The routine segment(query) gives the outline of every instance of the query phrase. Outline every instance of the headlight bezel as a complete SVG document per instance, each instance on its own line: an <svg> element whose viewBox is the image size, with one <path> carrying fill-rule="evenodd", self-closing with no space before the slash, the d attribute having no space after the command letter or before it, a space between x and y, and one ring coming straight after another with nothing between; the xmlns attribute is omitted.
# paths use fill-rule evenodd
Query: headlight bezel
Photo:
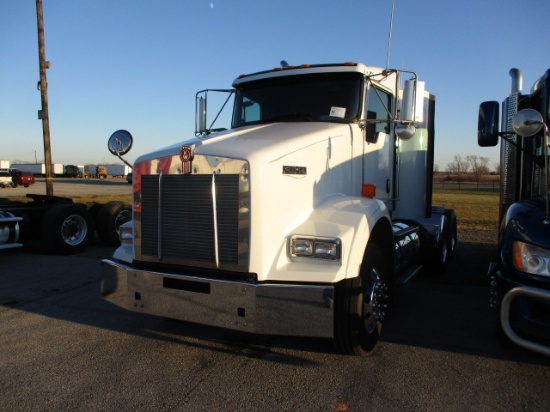
<svg viewBox="0 0 550 412"><path fill-rule="evenodd" d="M119 226L119 239L121 243L132 243L134 238L133 233L133 221L131 220Z"/></svg>
<svg viewBox="0 0 550 412"><path fill-rule="evenodd" d="M290 236L288 250L290 258L296 258L319 259L325 261L341 261L342 245L340 238L337 238L297 235Z"/></svg>
<svg viewBox="0 0 550 412"><path fill-rule="evenodd" d="M512 244L512 261L515 268L520 271L528 274L546 277L550 277L550 250L531 244L520 241L514 241Z"/></svg>

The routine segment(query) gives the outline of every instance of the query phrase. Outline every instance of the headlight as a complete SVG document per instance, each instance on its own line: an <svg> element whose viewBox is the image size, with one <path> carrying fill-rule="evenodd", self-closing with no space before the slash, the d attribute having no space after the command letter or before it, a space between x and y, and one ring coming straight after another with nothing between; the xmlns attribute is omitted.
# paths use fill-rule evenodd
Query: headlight
<svg viewBox="0 0 550 412"><path fill-rule="evenodd" d="M531 274L543 276L550 276L550 250L544 249L534 245L517 241L513 243L513 262L516 269Z"/></svg>
<svg viewBox="0 0 550 412"><path fill-rule="evenodd" d="M133 226L132 221L129 221L119 226L119 238L122 244L123 243L131 243L133 240Z"/></svg>
<svg viewBox="0 0 550 412"><path fill-rule="evenodd" d="M290 255L294 257L308 257L335 260L339 260L341 255L341 242L339 239L323 238L314 238L298 236L293 236L290 241Z"/></svg>

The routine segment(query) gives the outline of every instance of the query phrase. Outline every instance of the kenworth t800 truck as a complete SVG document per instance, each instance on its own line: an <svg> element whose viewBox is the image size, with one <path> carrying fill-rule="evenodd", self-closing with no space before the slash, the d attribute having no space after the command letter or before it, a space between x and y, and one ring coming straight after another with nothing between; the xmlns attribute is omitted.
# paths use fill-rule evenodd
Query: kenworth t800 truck
<svg viewBox="0 0 550 412"><path fill-rule="evenodd" d="M497 253L489 268L491 292L490 302L492 307L499 308L499 333L519 346L550 356L550 233L548 147L548 126L550 122L550 69L534 85L530 93L522 93L522 74L517 68L509 72L513 80L511 93L502 104L502 125L499 133L499 103L495 101L483 102L480 107L478 126L478 142L480 146L496 146L500 135L503 139L501 146L501 174L500 219Z"/></svg>
<svg viewBox="0 0 550 412"><path fill-rule="evenodd" d="M397 276L410 277L424 268L439 274L453 254L457 242L455 211L431 206L435 99L413 73L372 67L356 63L290 66L283 62L280 68L237 77L228 93L234 103L230 130L206 128L208 91L197 92L196 137L138 158L133 167L133 222L121 227L121 246L110 260L102 261L102 297L129 310L253 333L331 338L339 352L366 356L375 348ZM109 150L120 157L131 146L132 136L128 131L117 131L109 141Z"/></svg>

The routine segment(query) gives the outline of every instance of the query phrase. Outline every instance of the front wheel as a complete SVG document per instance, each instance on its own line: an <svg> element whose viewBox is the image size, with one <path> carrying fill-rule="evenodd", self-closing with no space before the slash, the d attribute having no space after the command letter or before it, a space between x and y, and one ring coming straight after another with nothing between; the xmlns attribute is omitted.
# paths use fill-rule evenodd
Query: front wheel
<svg viewBox="0 0 550 412"><path fill-rule="evenodd" d="M377 245L373 244L368 246L358 277L342 281L336 286L335 307L335 317L334 344L338 352L351 355L366 356L370 355L374 349L381 333L382 325L389 303L389 286L387 282L387 271L381 248Z"/></svg>

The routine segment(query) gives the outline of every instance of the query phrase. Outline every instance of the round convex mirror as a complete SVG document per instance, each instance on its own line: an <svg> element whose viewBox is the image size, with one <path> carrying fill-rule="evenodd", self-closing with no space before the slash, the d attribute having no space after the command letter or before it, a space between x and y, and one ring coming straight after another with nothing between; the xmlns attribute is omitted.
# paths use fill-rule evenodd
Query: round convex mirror
<svg viewBox="0 0 550 412"><path fill-rule="evenodd" d="M540 113L533 109L524 109L517 113L514 117L512 123L512 127L515 133L519 135L528 137L536 134L540 131L543 126L543 119Z"/></svg>
<svg viewBox="0 0 550 412"><path fill-rule="evenodd" d="M133 137L128 131L124 130L118 130L112 134L108 141L108 148L111 153L118 156L123 155L129 152L132 146L133 142Z"/></svg>

